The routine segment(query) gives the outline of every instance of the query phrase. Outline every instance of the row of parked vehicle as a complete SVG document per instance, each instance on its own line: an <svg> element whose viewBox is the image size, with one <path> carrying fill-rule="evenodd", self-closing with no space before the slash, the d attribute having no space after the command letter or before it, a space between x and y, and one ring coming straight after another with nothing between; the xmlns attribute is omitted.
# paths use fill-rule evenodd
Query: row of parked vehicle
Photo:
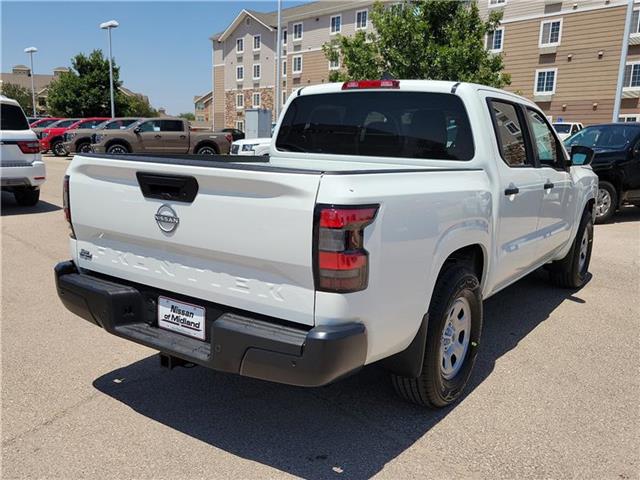
<svg viewBox="0 0 640 480"><path fill-rule="evenodd" d="M50 151L57 156L65 156L70 154L95 152L113 154L146 153L203 154L209 155L229 153L231 143L235 140L243 138L244 134L234 129L227 129L217 132L192 130L188 121L184 119L171 117L153 118L120 118L92 117L90 118L43 118L34 120L30 125L38 137L41 153Z"/></svg>

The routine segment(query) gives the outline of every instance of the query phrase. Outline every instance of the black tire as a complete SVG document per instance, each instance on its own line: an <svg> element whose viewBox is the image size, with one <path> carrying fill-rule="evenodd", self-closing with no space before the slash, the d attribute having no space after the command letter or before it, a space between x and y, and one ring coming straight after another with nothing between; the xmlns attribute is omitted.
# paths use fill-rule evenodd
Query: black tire
<svg viewBox="0 0 640 480"><path fill-rule="evenodd" d="M67 156L69 154L68 153L64 147L62 140L55 140L51 145L51 150L53 154L57 157Z"/></svg>
<svg viewBox="0 0 640 480"><path fill-rule="evenodd" d="M33 206L37 204L39 200L40 193L40 189L28 188L18 190L14 191L14 196L17 203L21 206Z"/></svg>
<svg viewBox="0 0 640 480"><path fill-rule="evenodd" d="M594 232L592 216L590 210L585 210L581 219L576 236L573 242L571 249L563 259L554 262L547 266L551 281L556 285L563 288L577 289L582 287L587 281L589 277L589 267L593 243L593 232Z"/></svg>
<svg viewBox="0 0 640 480"><path fill-rule="evenodd" d="M196 154L203 155L214 155L218 154L217 150L214 146L208 145L204 145L197 148Z"/></svg>
<svg viewBox="0 0 640 480"><path fill-rule="evenodd" d="M439 276L435 286L429 309L426 346L421 375L414 379L391 374L392 382L397 393L406 400L419 405L434 408L444 407L459 399L470 377L476 358L482 327L482 301L480 283L474 273L466 267L458 264L447 264ZM448 376L444 373L443 358L439 349L444 340L445 328L450 322L450 315L461 301L466 301L469 308L470 322L467 346L460 365L456 362L459 370L452 376Z"/></svg>
<svg viewBox="0 0 640 480"><path fill-rule="evenodd" d="M106 150L106 154L121 155L130 153L128 147L122 144L118 143L116 143L109 145L109 146Z"/></svg>
<svg viewBox="0 0 640 480"><path fill-rule="evenodd" d="M76 152L79 153L91 153L94 151L93 150L90 143L88 142L84 142L79 144L76 146Z"/></svg>
<svg viewBox="0 0 640 480"><path fill-rule="evenodd" d="M596 206L595 204L596 213L595 224L601 224L606 223L611 220L617 209L618 203L618 195L616 189L610 182L604 181L599 181L598 190L598 196L596 200Z"/></svg>

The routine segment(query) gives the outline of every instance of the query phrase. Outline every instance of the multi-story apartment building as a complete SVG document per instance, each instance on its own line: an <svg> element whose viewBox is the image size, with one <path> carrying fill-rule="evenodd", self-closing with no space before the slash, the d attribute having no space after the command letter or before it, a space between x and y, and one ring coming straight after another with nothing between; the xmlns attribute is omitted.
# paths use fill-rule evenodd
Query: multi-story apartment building
<svg viewBox="0 0 640 480"><path fill-rule="evenodd" d="M588 124L612 121L625 27L625 22L631 22L628 53L626 58L620 114L620 120L640 121L640 26L639 22L640 4L637 0L631 18L627 17L628 0L477 0L482 16L497 8L503 12L501 27L487 38L487 48L503 55L505 71L511 74L511 85L506 88L532 99L554 120L576 121Z"/></svg>
<svg viewBox="0 0 640 480"><path fill-rule="evenodd" d="M233 127L244 129L244 109L257 107L269 109L275 113L277 17L275 12L264 13L244 9L224 31L212 36L214 63L213 72L214 128ZM322 45L338 34L351 35L358 29L369 30L371 26L369 15L374 2L370 0L352 0L348 1L320 1L282 10L283 42L282 73L282 98L278 99L282 104L293 89L303 86L327 82L331 69L341 68L339 64L330 65L322 51Z"/></svg>
<svg viewBox="0 0 640 480"><path fill-rule="evenodd" d="M39 114L46 113L46 104L48 93L48 85L61 74L70 71L65 67L58 67L54 69L52 74L34 74L33 76L36 101L36 109ZM31 71L29 67L24 65L14 65L11 72L4 72L0 73L0 84L15 84L31 91Z"/></svg>
<svg viewBox="0 0 640 480"><path fill-rule="evenodd" d="M621 120L640 120L640 0L635 0L637 4L631 18L627 18L627 0L476 0L482 16L486 18L490 11L499 10L503 12L502 24L497 31L487 36L487 49L503 56L506 72L511 74L512 84L505 88L533 99L553 120L576 121L586 123L611 122L626 21L632 23L624 79L624 89L620 112ZM258 107L275 111L277 12L263 13L244 9L225 30L211 37L213 45L213 120L215 128L234 127L244 129L244 109ZM330 65L321 47L337 34L352 35L358 30L371 30L370 13L374 2L369 0L347 1L320 1L282 10L283 39L282 96L278 101L283 102L292 91L302 86L327 82L331 70L341 68L339 63ZM202 96L197 101L203 106Z"/></svg>
<svg viewBox="0 0 640 480"><path fill-rule="evenodd" d="M194 98L195 121L191 123L200 127L210 126L211 124L212 103L213 99L213 93L214 92L210 91L202 95L196 96Z"/></svg>

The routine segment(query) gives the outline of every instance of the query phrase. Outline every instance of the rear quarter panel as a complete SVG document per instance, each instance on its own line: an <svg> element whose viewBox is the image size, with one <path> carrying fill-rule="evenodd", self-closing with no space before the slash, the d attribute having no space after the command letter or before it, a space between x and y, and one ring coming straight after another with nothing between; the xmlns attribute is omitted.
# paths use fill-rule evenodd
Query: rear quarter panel
<svg viewBox="0 0 640 480"><path fill-rule="evenodd" d="M448 256L457 249L473 244L479 244L488 257L492 227L492 199L488 177L483 170L458 170L454 171L342 175L325 175L320 184L317 203L353 205L358 204L380 203L380 207L375 222L365 229L365 248L369 251L370 267L368 288L361 292L346 294L316 292L315 325L354 321L366 324L368 340L367 364L379 360L405 349L416 334L423 316L427 312L434 285L441 267Z"/></svg>

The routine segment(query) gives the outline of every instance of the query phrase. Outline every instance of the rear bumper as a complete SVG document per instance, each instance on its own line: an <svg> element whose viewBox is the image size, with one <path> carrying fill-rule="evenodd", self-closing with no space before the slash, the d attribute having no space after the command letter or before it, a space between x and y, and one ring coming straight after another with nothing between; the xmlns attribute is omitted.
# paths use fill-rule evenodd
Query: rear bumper
<svg viewBox="0 0 640 480"><path fill-rule="evenodd" d="M155 302L159 294L166 295L163 291L140 286L134 286L79 272L72 261L56 264L55 273L58 294L65 307L75 314L115 335L144 345L170 355L213 369L276 382L300 386L321 386L354 372L364 365L367 347L365 327L358 323L314 327L310 330L300 329L280 321L250 314L241 313L199 300L190 300L206 307L206 340L202 341L158 328ZM181 298L168 292L169 296Z"/></svg>
<svg viewBox="0 0 640 480"><path fill-rule="evenodd" d="M46 179L46 170L44 162L40 161L34 161L31 165L19 166L0 166L0 181L2 187L37 187L43 184ZM3 159L3 161L10 164L9 160Z"/></svg>

